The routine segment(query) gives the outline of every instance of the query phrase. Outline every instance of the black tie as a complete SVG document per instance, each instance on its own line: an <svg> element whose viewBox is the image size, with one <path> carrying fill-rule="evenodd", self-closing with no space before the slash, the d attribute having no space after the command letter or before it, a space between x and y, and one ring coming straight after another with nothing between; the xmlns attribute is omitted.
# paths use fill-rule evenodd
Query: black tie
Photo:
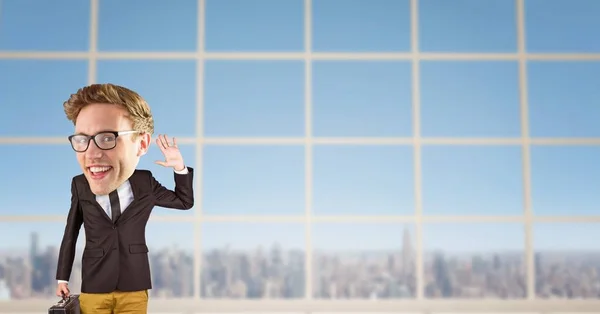
<svg viewBox="0 0 600 314"><path fill-rule="evenodd" d="M111 207L112 218L113 224L117 220L121 213L119 198L116 190L109 194L110 201Z"/></svg>

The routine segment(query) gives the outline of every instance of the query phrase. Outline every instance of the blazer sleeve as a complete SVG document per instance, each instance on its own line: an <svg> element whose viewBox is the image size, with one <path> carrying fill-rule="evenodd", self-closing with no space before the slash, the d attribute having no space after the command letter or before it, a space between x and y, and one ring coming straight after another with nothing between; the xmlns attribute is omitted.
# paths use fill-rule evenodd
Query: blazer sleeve
<svg viewBox="0 0 600 314"><path fill-rule="evenodd" d="M150 178L153 195L155 195L156 205L162 207L175 209L186 210L192 208L194 204L193 178L194 170L192 167L187 167L189 173L185 174L178 174L174 172L174 176L175 186L174 191L169 190L157 181L150 172Z"/></svg>
<svg viewBox="0 0 600 314"><path fill-rule="evenodd" d="M83 221L83 215L79 201L75 180L74 177L71 184L71 203L59 252L57 267L56 279L68 281L70 277L75 256L77 240Z"/></svg>

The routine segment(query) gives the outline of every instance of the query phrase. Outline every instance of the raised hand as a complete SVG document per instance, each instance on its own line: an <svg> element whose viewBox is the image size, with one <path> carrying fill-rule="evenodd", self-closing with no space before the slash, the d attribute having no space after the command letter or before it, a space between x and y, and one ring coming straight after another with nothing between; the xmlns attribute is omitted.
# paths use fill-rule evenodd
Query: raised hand
<svg viewBox="0 0 600 314"><path fill-rule="evenodd" d="M159 147L165 158L165 161L155 161L156 164L166 167L171 167L175 169L173 170L179 171L184 170L185 166L180 150L178 148L177 143L175 137L170 144L166 135L158 135L156 142L158 147Z"/></svg>

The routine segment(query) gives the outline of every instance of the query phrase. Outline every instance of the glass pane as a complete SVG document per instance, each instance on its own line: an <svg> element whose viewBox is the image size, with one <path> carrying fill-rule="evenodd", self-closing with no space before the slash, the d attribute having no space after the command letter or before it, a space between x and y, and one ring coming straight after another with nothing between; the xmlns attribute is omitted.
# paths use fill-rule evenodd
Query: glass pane
<svg viewBox="0 0 600 314"><path fill-rule="evenodd" d="M286 51L304 51L304 0L289 0L285 1L273 0L206 0L206 51Z"/></svg>
<svg viewBox="0 0 600 314"><path fill-rule="evenodd" d="M221 299L225 298L246 299L288 299L305 298L305 226L301 224L230 223L204 223L202 229L202 240L203 258L202 265L201 294L203 298Z"/></svg>
<svg viewBox="0 0 600 314"><path fill-rule="evenodd" d="M562 62L530 61L528 67L528 100L530 124L530 135L536 137L600 137L600 124L597 119L600 115L600 106L598 106L598 94L596 82L600 81L600 62L592 61Z"/></svg>
<svg viewBox="0 0 600 314"><path fill-rule="evenodd" d="M204 135L209 136L229 136L233 137L264 136L274 136L278 137L293 136L305 136L305 122L304 61L275 61L208 61L205 68L204 107Z"/></svg>
<svg viewBox="0 0 600 314"><path fill-rule="evenodd" d="M99 83L108 82L124 86L137 92L146 100L151 108L155 121L155 134L167 134L177 137L196 137L196 65L195 61L179 60L102 60L97 63L98 72L97 79Z"/></svg>
<svg viewBox="0 0 600 314"><path fill-rule="evenodd" d="M24 0L16 1L2 1L0 11L0 50L41 51L87 51L89 47L90 11L90 1L73 0L51 1ZM59 72L48 72L55 78L57 73L70 74L64 70ZM36 90L35 94L44 95L39 89L31 89ZM4 73L1 69L0 73Z"/></svg>
<svg viewBox="0 0 600 314"><path fill-rule="evenodd" d="M598 224L590 223L538 223L533 226L536 285L536 297L544 299L600 299L600 246L597 241L600 229Z"/></svg>
<svg viewBox="0 0 600 314"><path fill-rule="evenodd" d="M12 307L11 300L18 301L25 299L46 299L51 298L58 299L55 295L57 284L56 278L58 255L65 226L65 222L35 222L31 221L15 222L5 222L0 222L0 237L6 240L0 241L0 301L9 301L8 305ZM79 234L73 266L69 283L69 287L72 293L81 293L81 262L82 254L85 243L85 231L82 226Z"/></svg>
<svg viewBox="0 0 600 314"><path fill-rule="evenodd" d="M391 299L414 298L416 294L416 283L414 229L412 225L382 224L332 224L318 223L313 226L312 238L313 242L313 294L314 298L333 299Z"/></svg>
<svg viewBox="0 0 600 314"><path fill-rule="evenodd" d="M382 137L405 136L412 136L412 99L411 64L407 62L369 61L314 61L313 66L313 132L314 136L333 137L345 136L352 137L375 136Z"/></svg>
<svg viewBox="0 0 600 314"><path fill-rule="evenodd" d="M1 241L0 246L0 301L8 294L10 299L23 299L56 298L54 293L57 285L56 277L58 254L66 222L0 222L0 234L4 240L11 237L12 241ZM149 291L151 298L164 298L193 297L193 253L192 249L193 225L189 223L156 223L150 222L146 231L152 277L153 288ZM72 293L81 293L81 263L82 253L85 246L85 228L81 227L77 243L77 252L73 264L73 268L69 282L69 287Z"/></svg>
<svg viewBox="0 0 600 314"><path fill-rule="evenodd" d="M0 172L6 183L3 185L2 202L0 206L0 215L30 215L34 216L43 215L67 215L70 207L72 177L83 173L76 159L76 154L72 149L65 137L65 144L59 145L0 145L0 154L4 160L0 165ZM26 199L26 205L22 204Z"/></svg>
<svg viewBox="0 0 600 314"><path fill-rule="evenodd" d="M600 2L595 0L526 0L525 3L526 43L528 52L538 52L561 53L567 52L580 53L600 53L600 41L596 40L600 34L600 21L598 17L600 13Z"/></svg>
<svg viewBox="0 0 600 314"><path fill-rule="evenodd" d="M520 224L500 223L489 223L435 224L425 224L423 230L425 282L425 297L430 298L482 299L520 299L526 297L526 271L524 247L524 226Z"/></svg>
<svg viewBox="0 0 600 314"><path fill-rule="evenodd" d="M155 52L170 51L188 51L195 52L197 48L197 0L179 0L175 1L163 0L130 0L126 1L118 0L103 0L99 1L98 31L98 51L151 51Z"/></svg>
<svg viewBox="0 0 600 314"><path fill-rule="evenodd" d="M518 63L511 61L424 61L421 65L421 101L422 135L430 137L515 137L521 135L521 131L518 74Z"/></svg>
<svg viewBox="0 0 600 314"><path fill-rule="evenodd" d="M455 0L451 1L443 0L419 0L418 4L419 8L419 49L424 52L450 52L454 53L467 52L473 53L506 52L516 52L517 48L516 12L515 1L497 0Z"/></svg>
<svg viewBox="0 0 600 314"><path fill-rule="evenodd" d="M304 146L226 146L210 145L205 147L203 161L203 214L215 215L302 215L305 211L305 187Z"/></svg>
<svg viewBox="0 0 600 314"><path fill-rule="evenodd" d="M320 52L377 52L410 51L410 0L313 0L312 5L312 33L313 41L312 45L313 51Z"/></svg>
<svg viewBox="0 0 600 314"><path fill-rule="evenodd" d="M598 206L600 199L600 167L597 166L600 159L600 147L596 146L533 146L531 150L531 166L532 202L533 210L536 215L599 215Z"/></svg>
<svg viewBox="0 0 600 314"><path fill-rule="evenodd" d="M152 280L152 289L148 291L151 299L191 298L194 294L194 224L191 222L154 222L152 221L148 223L146 230L146 242L149 249L149 258Z"/></svg>
<svg viewBox="0 0 600 314"><path fill-rule="evenodd" d="M71 94L87 84L88 65L87 61L43 60L22 60L0 59L0 104L2 104L3 112L0 116L0 136L20 137L25 136L35 137L50 136L63 136L67 144L66 136L72 133L74 128L73 124L67 119L63 109L63 102L67 100ZM61 74L57 80L57 73Z"/></svg>
<svg viewBox="0 0 600 314"><path fill-rule="evenodd" d="M313 213L319 215L414 215L414 187L413 152L412 147L406 146L325 146L319 145L314 147L313 190Z"/></svg>
<svg viewBox="0 0 600 314"><path fill-rule="evenodd" d="M523 213L523 185L522 152L520 146L456 146L426 146L422 148L423 212L428 215L519 215Z"/></svg>

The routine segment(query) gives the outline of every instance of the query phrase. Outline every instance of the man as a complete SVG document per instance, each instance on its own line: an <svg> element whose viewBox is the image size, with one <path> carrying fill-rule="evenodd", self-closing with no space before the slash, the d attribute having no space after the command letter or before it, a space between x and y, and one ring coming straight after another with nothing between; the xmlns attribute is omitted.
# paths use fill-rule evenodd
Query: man
<svg viewBox="0 0 600 314"><path fill-rule="evenodd" d="M154 129L153 118L148 104L135 92L126 88L110 84L94 84L78 90L63 105L67 118L75 124L75 134L68 137L84 174L73 177L71 185L71 204L67 219L58 259L57 274L58 286L55 293L59 296L69 295L68 281L70 277L80 228L84 225L86 241L82 259L82 283L80 298L81 313L146 313L151 279L145 233L145 228L152 210L156 206L185 210L193 207L193 169L185 165L175 139L170 143L165 135L159 136L155 142L165 156L165 161L156 161L157 164L174 169L175 190L171 191L157 182L149 170L136 170L140 157L148 151Z"/></svg>

